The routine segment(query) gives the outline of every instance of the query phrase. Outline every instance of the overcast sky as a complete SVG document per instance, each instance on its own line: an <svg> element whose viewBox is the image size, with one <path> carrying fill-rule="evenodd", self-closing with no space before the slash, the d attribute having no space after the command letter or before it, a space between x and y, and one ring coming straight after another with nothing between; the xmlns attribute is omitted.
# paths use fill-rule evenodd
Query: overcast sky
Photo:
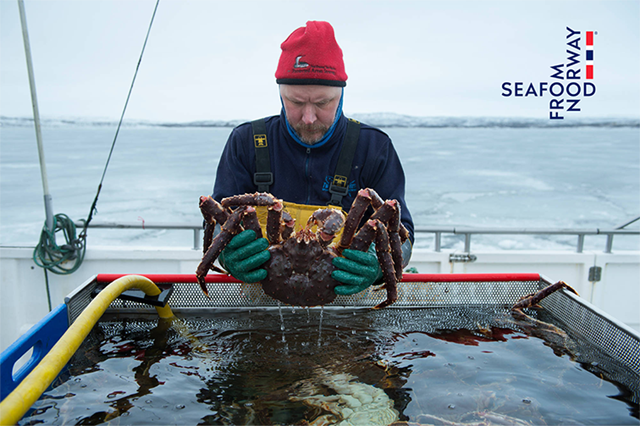
<svg viewBox="0 0 640 426"><path fill-rule="evenodd" d="M482 1L358 1L354 0L292 1L223 1L161 0L140 69L126 118L160 121L185 121L215 119L250 119L278 113L281 108L274 76L282 40L309 20L329 20L343 50L349 79L345 91L345 114L387 112L420 116L497 116L548 117L550 97L503 97L503 82L553 83L551 65L567 64L567 41L567 26L580 33L580 67L584 67L584 32L595 31L594 62L596 94L580 100L581 116L610 117L640 117L640 0ZM57 0L25 0L41 117L118 118L123 107L156 0L61 1ZM0 115L32 117L23 43L16 0L0 0Z"/></svg>

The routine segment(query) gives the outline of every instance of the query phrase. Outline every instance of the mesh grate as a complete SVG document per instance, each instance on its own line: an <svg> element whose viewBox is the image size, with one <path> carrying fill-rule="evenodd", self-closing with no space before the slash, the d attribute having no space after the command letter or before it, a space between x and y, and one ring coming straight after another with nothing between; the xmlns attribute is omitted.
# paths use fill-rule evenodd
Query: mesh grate
<svg viewBox="0 0 640 426"><path fill-rule="evenodd" d="M535 281L451 281L403 282L398 284L398 301L386 309L405 310L412 308L447 308L453 313L447 316L454 322L465 320L455 313L457 308L481 306L510 307L521 297L546 286L548 282L539 279ZM640 374L640 337L634 332L596 309L581 299L563 291L552 294L541 303L546 313L565 326L565 331L581 337L632 370L636 374ZM197 283L176 282L169 304L174 311L194 312L199 309L216 308L262 308L277 307L279 303L264 293L259 285L230 282L218 283L208 283L210 298L205 297ZM329 307L372 307L386 299L386 290L376 291L371 288L366 291L350 296L338 296ZM88 281L77 291L67 299L71 324L91 301L91 293L97 285L96 279ZM144 304L116 299L107 312L116 314L121 313L132 319L137 315L155 314L155 309Z"/></svg>
<svg viewBox="0 0 640 426"><path fill-rule="evenodd" d="M541 302L542 306L551 313L553 317L566 326L566 330L583 338L633 370L636 374L640 374L640 338L636 335L626 331L617 321L607 316L592 306L587 304L580 298L568 292L559 292L549 296Z"/></svg>
<svg viewBox="0 0 640 426"><path fill-rule="evenodd" d="M91 294L98 284L95 278L95 276L87 281L81 286L79 287L65 298L65 304L67 305L68 313L68 319L69 325L75 321L92 300Z"/></svg>
<svg viewBox="0 0 640 426"><path fill-rule="evenodd" d="M537 291L539 281L508 281L504 282L404 282L398 286L398 299L391 307L429 307L459 305L512 305L522 296ZM209 298L205 297L198 284L192 283L174 283L174 291L169 302L172 309L220 307L277 307L279 302L265 294L260 285L233 283L208 283ZM347 307L372 307L386 299L386 291L369 288L368 290L351 296L339 296L328 306ZM112 303L111 308L141 308L152 311L147 305L117 299Z"/></svg>

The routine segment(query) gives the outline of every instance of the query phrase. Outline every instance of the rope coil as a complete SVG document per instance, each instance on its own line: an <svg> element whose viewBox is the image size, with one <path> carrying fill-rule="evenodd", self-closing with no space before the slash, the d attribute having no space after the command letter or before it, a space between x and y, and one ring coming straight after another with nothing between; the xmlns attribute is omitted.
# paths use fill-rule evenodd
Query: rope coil
<svg viewBox="0 0 640 426"><path fill-rule="evenodd" d="M49 230L45 223L41 233L40 239L34 250L33 257L34 262L40 267L44 268L56 274L63 275L70 274L76 271L82 263L86 251L85 238L86 234L82 233L80 237L76 237L76 227L73 221L65 214L56 214L54 217L53 230ZM62 232L65 240L64 244L58 245L56 241L56 233Z"/></svg>

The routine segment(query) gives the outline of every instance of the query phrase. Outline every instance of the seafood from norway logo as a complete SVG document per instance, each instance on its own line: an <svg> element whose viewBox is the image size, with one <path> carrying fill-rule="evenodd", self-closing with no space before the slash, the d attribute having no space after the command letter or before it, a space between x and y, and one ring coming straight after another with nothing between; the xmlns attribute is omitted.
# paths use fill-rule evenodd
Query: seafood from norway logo
<svg viewBox="0 0 640 426"><path fill-rule="evenodd" d="M548 95L552 97L549 102L549 119L553 120L564 119L566 114L582 111L579 104L585 98L592 97L596 92L596 86L594 82L594 36L598 32L590 31L585 31L584 52L584 58L581 62L581 39L582 33L566 26L567 62L549 66L553 70L550 76L553 82L543 81L526 85L522 82L503 82L502 87L502 97L544 97Z"/></svg>

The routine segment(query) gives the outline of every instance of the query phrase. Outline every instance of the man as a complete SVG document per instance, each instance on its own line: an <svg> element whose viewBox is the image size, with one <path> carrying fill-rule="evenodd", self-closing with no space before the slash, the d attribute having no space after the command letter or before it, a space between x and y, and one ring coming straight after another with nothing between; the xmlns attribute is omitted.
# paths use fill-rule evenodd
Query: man
<svg viewBox="0 0 640 426"><path fill-rule="evenodd" d="M297 220L298 225L304 225L309 214L318 208L324 208L328 205L339 206L347 213L359 189L372 188L384 199L397 199L401 204L402 222L409 232L410 238L403 246L403 267L409 262L413 237L413 223L404 199L405 179L400 161L389 137L378 129L349 120L342 113L343 97L347 79L341 50L335 39L333 28L328 22L308 21L306 27L296 29L281 45L282 51L275 77L280 89L282 108L280 115L241 125L233 130L222 154L218 167L213 196L218 201L225 197L242 193L269 192L288 203L286 208ZM266 239L256 239L254 231L245 231L235 236L221 256L221 261L233 276L245 282L256 282L266 278L266 270L259 268L270 256ZM336 287L336 294L353 294L363 290L381 278L381 272L375 254L371 250L366 253L344 250L344 258L334 258L333 278L344 284ZM352 152L350 162L348 154L340 155L344 152Z"/></svg>

